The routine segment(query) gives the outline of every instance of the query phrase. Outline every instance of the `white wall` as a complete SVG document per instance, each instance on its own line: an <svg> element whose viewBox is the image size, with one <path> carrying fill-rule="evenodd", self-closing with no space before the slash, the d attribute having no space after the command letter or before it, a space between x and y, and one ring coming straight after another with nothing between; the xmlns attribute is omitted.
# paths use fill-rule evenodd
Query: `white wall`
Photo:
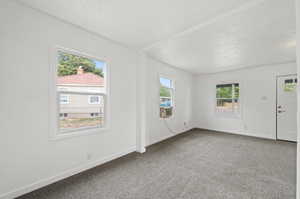
<svg viewBox="0 0 300 199"><path fill-rule="evenodd" d="M300 140L300 86L298 86L298 92L297 99L298 103L297 114L298 134L297 155L297 199L300 199L300 144L299 146ZM296 0L296 23L297 27L296 31L297 45L297 63L298 79L300 79L300 38L300 0Z"/></svg>
<svg viewBox="0 0 300 199"><path fill-rule="evenodd" d="M70 25L9 0L0 0L0 59L1 67L0 88L1 92L0 99L0 198L21 194L39 186L89 167L94 166L102 162L135 150L136 144L136 71L138 57L137 53L74 26ZM110 95L111 109L111 126L109 130L92 135L76 137L55 141L49 140L49 134L53 127L49 126L49 86L50 49L56 45L73 49L108 60L111 76Z"/></svg>
<svg viewBox="0 0 300 199"><path fill-rule="evenodd" d="M150 58L146 58L146 75L147 73L146 81L147 97L146 95L147 103L147 122L146 127L147 125L146 145L150 145L165 139L173 136L178 133L184 132L194 127L192 117L192 98L193 82L194 76L190 73L177 69L162 63L156 61ZM175 85L175 105L174 114L172 118L164 120L159 118L159 75L163 75L164 77L168 77L174 81ZM171 130L171 132L166 125L166 122ZM184 122L187 122L185 127Z"/></svg>
<svg viewBox="0 0 300 199"><path fill-rule="evenodd" d="M0 103L0 198L16 196L22 194L40 186L130 152L136 150L136 139L145 140L147 146L175 135L167 128L166 123L173 132L180 133L195 127L226 131L263 137L274 138L275 126L275 113L276 75L296 73L296 67L294 63L201 76L196 77L189 73L161 63L107 40L29 8L23 6L9 0L0 0L0 53L1 67L0 88L1 92ZM50 77L49 70L51 60L50 51L56 45L73 49L102 58L108 61L111 74L110 97L111 107L110 130L91 135L70 138L57 141L50 141L49 136L53 127L49 126L49 99ZM215 83L228 80L236 80L241 82L241 93L243 100L242 119L224 119L215 117L214 110ZM160 74L175 80L175 104L174 117L168 120L159 119L159 78ZM137 149L142 152L144 145L142 140ZM267 96L267 100L262 100L263 96Z"/></svg>
<svg viewBox="0 0 300 199"><path fill-rule="evenodd" d="M275 139L276 135L276 75L296 74L296 63L288 63L286 64L273 65L240 70L207 75L202 75L198 76L196 82L197 88L195 92L197 93L196 100L194 103L194 116L198 121L196 127L214 130L254 136ZM240 83L241 112L241 118L226 118L215 115L215 85L224 82L236 82Z"/></svg>

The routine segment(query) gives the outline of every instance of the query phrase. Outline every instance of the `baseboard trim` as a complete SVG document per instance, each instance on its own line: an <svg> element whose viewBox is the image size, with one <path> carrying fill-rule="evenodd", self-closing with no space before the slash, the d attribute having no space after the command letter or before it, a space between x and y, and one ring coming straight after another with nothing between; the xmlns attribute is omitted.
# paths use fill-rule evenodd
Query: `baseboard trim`
<svg viewBox="0 0 300 199"><path fill-rule="evenodd" d="M148 147L152 145L156 144L171 138L181 134L186 133L195 129L198 129L196 128L192 127L194 128L190 128L182 132L176 133L178 134L173 134L165 136L158 140L148 144L146 147Z"/></svg>
<svg viewBox="0 0 300 199"><path fill-rule="evenodd" d="M101 159L90 162L86 164L73 169L71 169L49 178L43 179L31 184L1 195L0 194L0 199L8 199L15 198L43 187L51 184L69 177L79 173L95 167L103 164L131 153L136 151L136 146L135 146L121 152L111 155Z"/></svg>
<svg viewBox="0 0 300 199"><path fill-rule="evenodd" d="M198 127L194 129L201 130L210 131L216 133L223 133L237 135L249 137L258 138L262 139L273 140L273 141L277 139L275 138L274 138L262 136L252 134L248 134L240 133L232 131L224 131L213 129L205 128L201 128Z"/></svg>

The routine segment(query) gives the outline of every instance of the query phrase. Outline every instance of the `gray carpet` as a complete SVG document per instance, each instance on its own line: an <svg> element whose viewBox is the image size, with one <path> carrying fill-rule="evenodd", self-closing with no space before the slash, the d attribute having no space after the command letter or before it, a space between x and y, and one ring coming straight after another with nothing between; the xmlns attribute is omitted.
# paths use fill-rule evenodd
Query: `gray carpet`
<svg viewBox="0 0 300 199"><path fill-rule="evenodd" d="M23 199L31 198L42 199L165 199L296 199L296 143L266 140L242 136L194 130L147 148L147 152L143 154L134 153L74 176L21 197Z"/></svg>

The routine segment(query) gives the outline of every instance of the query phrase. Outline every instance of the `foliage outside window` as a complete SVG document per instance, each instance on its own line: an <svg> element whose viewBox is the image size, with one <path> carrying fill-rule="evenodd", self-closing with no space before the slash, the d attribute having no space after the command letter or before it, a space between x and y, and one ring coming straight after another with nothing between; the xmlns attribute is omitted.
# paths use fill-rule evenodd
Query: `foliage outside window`
<svg viewBox="0 0 300 199"><path fill-rule="evenodd" d="M105 62L101 61L95 59L61 50L57 51L57 76L56 80L57 94L59 100L58 107L58 112L57 114L59 118L58 123L58 128L60 133L66 133L94 128L104 127L105 123L105 111L106 89L105 80L106 66Z"/></svg>
<svg viewBox="0 0 300 199"><path fill-rule="evenodd" d="M160 118L168 118L172 116L173 112L173 99L174 91L173 84L172 80L166 78L160 77Z"/></svg>
<svg viewBox="0 0 300 199"><path fill-rule="evenodd" d="M67 52L59 51L58 54L58 76L63 76L76 75L79 67L82 67L83 71L87 73L91 73L104 77L103 68L99 67L97 67L96 63L97 61L87 57L71 54Z"/></svg>
<svg viewBox="0 0 300 199"><path fill-rule="evenodd" d="M229 84L222 84L216 85L216 110L217 112L237 113L239 112L239 94L240 92L238 83L233 83Z"/></svg>
<svg viewBox="0 0 300 199"><path fill-rule="evenodd" d="M284 89L285 92L290 92L295 91L295 90L297 86L297 78L295 79L289 79L285 80Z"/></svg>

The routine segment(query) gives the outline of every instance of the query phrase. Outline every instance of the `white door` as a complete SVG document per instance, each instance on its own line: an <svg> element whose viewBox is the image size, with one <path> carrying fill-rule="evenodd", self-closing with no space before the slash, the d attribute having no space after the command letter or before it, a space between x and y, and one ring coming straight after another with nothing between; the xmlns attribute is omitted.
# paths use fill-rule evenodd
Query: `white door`
<svg viewBox="0 0 300 199"><path fill-rule="evenodd" d="M279 76L277 79L277 139L282 140L292 141L296 141L297 139L297 75L289 75L287 76Z"/></svg>

